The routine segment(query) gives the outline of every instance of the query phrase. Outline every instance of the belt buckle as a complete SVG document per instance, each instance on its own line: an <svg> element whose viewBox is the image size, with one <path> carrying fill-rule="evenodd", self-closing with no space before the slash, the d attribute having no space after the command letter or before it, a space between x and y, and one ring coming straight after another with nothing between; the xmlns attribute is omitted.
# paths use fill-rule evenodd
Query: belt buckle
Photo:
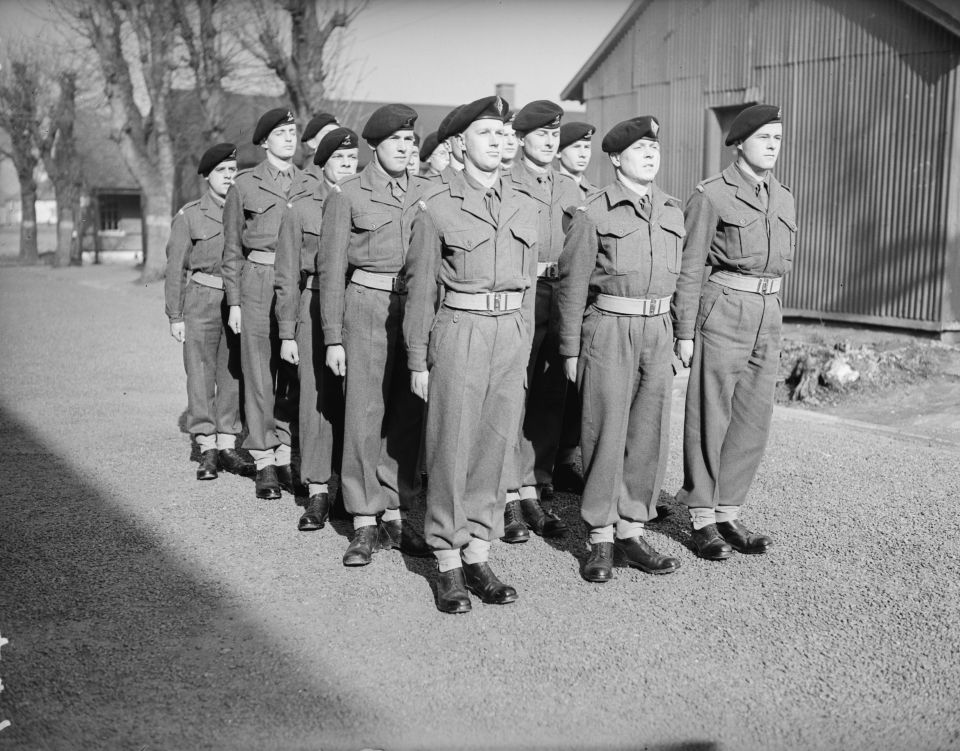
<svg viewBox="0 0 960 751"><path fill-rule="evenodd" d="M559 271L557 263L549 263L547 267L547 271L546 276L549 279L555 279L559 278Z"/></svg>
<svg viewBox="0 0 960 751"><path fill-rule="evenodd" d="M772 287L772 279L768 278L761 278L758 291L761 294L768 294Z"/></svg>
<svg viewBox="0 0 960 751"><path fill-rule="evenodd" d="M399 276L391 277L391 290L398 293L403 293L405 290L405 280Z"/></svg>
<svg viewBox="0 0 960 751"><path fill-rule="evenodd" d="M505 293L500 292L498 293L488 293L488 310L495 312L504 310L505 304Z"/></svg>

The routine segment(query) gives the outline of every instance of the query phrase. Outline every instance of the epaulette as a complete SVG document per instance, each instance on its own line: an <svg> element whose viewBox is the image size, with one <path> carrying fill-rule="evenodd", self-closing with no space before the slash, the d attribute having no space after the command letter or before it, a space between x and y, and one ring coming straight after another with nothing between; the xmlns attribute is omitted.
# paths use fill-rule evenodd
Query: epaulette
<svg viewBox="0 0 960 751"><path fill-rule="evenodd" d="M696 191L703 193L704 191L704 186L708 184L718 180L722 178L722 173L706 178L696 185Z"/></svg>
<svg viewBox="0 0 960 751"><path fill-rule="evenodd" d="M182 206L178 212L178 215L183 215L187 209L191 208L200 204L200 199L199 199L189 202Z"/></svg>
<svg viewBox="0 0 960 751"><path fill-rule="evenodd" d="M664 205L683 209L681 201L677 198L673 196L669 195L664 195Z"/></svg>
<svg viewBox="0 0 960 751"><path fill-rule="evenodd" d="M792 192L791 188L786 185L782 183L780 183L780 187L785 190L792 193Z"/></svg>

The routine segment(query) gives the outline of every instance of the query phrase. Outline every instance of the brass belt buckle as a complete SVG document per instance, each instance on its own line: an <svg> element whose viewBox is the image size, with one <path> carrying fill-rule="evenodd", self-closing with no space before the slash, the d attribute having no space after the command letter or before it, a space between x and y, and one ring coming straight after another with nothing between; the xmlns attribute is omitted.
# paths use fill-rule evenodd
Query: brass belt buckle
<svg viewBox="0 0 960 751"><path fill-rule="evenodd" d="M769 278L761 278L758 291L762 294L768 294L772 288L772 284L773 280Z"/></svg>
<svg viewBox="0 0 960 751"><path fill-rule="evenodd" d="M494 312L503 310L505 307L505 293L488 293L488 310L494 311Z"/></svg>

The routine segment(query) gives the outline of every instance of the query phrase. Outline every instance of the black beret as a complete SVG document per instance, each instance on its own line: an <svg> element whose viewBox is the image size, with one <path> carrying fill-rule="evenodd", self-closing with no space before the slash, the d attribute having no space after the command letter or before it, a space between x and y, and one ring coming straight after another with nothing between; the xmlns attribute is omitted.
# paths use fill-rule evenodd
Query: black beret
<svg viewBox="0 0 960 751"><path fill-rule="evenodd" d="M582 122L570 122L562 125L560 129L559 146L557 151L561 151L577 141L584 140L589 140L594 134L596 129L593 125Z"/></svg>
<svg viewBox="0 0 960 751"><path fill-rule="evenodd" d="M526 133L541 128L559 128L563 110L559 105L547 100L537 100L527 104L517 112L513 125L515 130L519 133Z"/></svg>
<svg viewBox="0 0 960 751"><path fill-rule="evenodd" d="M336 150L347 149L358 148L359 142L356 133L351 129L344 127L340 127L324 135L319 144L313 158L313 163L322 167Z"/></svg>
<svg viewBox="0 0 960 751"><path fill-rule="evenodd" d="M201 157L199 163L197 173L205 177L209 175L212 170L222 162L230 160L236 160L237 156L237 147L231 143L219 143L206 150Z"/></svg>
<svg viewBox="0 0 960 751"><path fill-rule="evenodd" d="M448 126L459 110L463 106L460 105L448 112L440 122L437 132L438 141L441 142L446 141L452 134L449 130Z"/></svg>
<svg viewBox="0 0 960 751"><path fill-rule="evenodd" d="M436 132L430 132L424 139L421 146L419 158L421 162L426 162L430 157L440 143Z"/></svg>
<svg viewBox="0 0 960 751"><path fill-rule="evenodd" d="M320 130L330 124L339 124L336 116L330 113L320 113L311 118L306 126L301 137L301 142L305 142L315 137Z"/></svg>
<svg viewBox="0 0 960 751"><path fill-rule="evenodd" d="M612 127L604 137L601 146L604 153L619 153L641 138L659 142L660 123L654 116L641 116L620 122Z"/></svg>
<svg viewBox="0 0 960 751"><path fill-rule="evenodd" d="M724 144L730 146L743 141L747 139L762 126L772 122L781 122L781 110L779 106L763 104L757 104L746 108L739 113L732 124Z"/></svg>
<svg viewBox="0 0 960 751"><path fill-rule="evenodd" d="M362 137L369 142L376 144L399 130L412 130L418 116L417 112L408 106L401 104L388 104L377 109L369 118L362 132Z"/></svg>
<svg viewBox="0 0 960 751"><path fill-rule="evenodd" d="M502 122L509 111L509 103L501 97L494 95L479 99L459 107L454 116L447 125L447 130L450 135L459 134L466 130L472 122L482 119L495 119Z"/></svg>
<svg viewBox="0 0 960 751"><path fill-rule="evenodd" d="M269 135L273 129L281 125L295 124L295 119L292 111L286 108L276 108L270 110L262 115L258 121L253 134L252 142L256 145L260 145Z"/></svg>

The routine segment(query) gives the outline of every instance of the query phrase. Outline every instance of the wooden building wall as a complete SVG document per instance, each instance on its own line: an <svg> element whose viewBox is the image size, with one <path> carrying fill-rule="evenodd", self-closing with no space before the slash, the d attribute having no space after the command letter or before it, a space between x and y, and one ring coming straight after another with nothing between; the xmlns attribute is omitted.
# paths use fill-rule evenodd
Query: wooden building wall
<svg viewBox="0 0 960 751"><path fill-rule="evenodd" d="M588 119L603 132L617 121L640 114L654 114L661 120L663 157L659 183L669 192L685 200L699 180L729 164L733 151L722 146L722 134L739 107L759 100L783 106L785 141L776 175L796 194L801 232L798 259L784 290L785 309L794 314L933 330L960 329L960 140L957 119L960 39L898 0L646 0L637 19L583 84ZM613 174L598 147L592 176L605 183Z"/></svg>

